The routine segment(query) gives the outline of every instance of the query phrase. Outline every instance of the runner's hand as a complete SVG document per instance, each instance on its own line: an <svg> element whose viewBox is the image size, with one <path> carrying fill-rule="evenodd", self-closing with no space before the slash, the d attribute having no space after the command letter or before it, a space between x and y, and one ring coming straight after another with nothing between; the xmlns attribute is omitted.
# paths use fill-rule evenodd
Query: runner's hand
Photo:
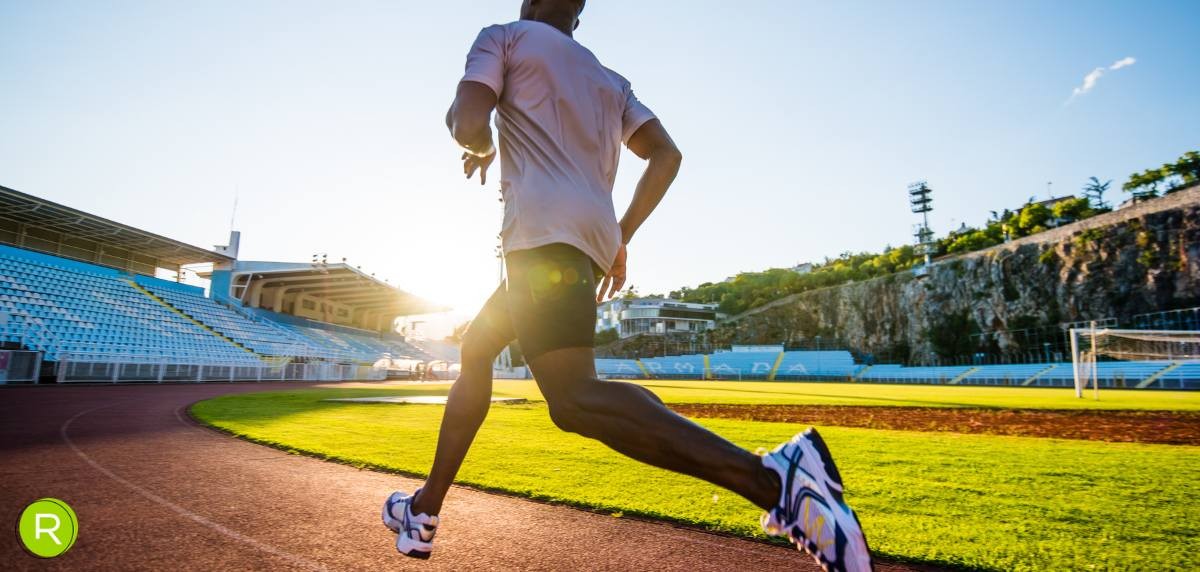
<svg viewBox="0 0 1200 572"><path fill-rule="evenodd" d="M619 249L609 271L602 280L597 295L596 299L598 303L607 298L610 299L623 288L626 280L626 274L627 250L626 245L622 244Z"/></svg>
<svg viewBox="0 0 1200 572"><path fill-rule="evenodd" d="M480 174L480 185L486 185L486 173L488 168L495 158L496 154L494 150L486 156L479 156L466 152L462 154L463 165L463 169L467 179L471 179L477 169Z"/></svg>

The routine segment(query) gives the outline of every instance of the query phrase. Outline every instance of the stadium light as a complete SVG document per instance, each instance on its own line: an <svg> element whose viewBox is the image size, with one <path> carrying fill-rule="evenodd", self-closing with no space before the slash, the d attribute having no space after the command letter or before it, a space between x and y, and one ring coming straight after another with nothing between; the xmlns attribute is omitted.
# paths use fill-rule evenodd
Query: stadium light
<svg viewBox="0 0 1200 572"><path fill-rule="evenodd" d="M914 227L914 237L916 241L915 251L924 256L924 267L917 275L925 275L931 262L931 255L934 250L933 232L929 226L928 214L933 210L931 197L932 189L928 186L926 181L919 181L908 185L908 191L910 206L913 213L922 214L922 222Z"/></svg>

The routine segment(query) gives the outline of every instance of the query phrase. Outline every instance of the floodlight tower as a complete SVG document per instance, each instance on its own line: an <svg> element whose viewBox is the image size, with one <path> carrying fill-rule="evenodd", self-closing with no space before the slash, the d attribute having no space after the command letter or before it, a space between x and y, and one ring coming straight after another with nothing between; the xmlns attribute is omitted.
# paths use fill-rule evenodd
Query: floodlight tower
<svg viewBox="0 0 1200 572"><path fill-rule="evenodd" d="M914 227L914 236L916 240L916 252L924 256L924 265L927 269L931 262L931 255L934 250L933 232L929 226L928 214L932 211L932 200L931 195L932 191L925 181L918 181L907 186L912 213L922 214L922 223Z"/></svg>

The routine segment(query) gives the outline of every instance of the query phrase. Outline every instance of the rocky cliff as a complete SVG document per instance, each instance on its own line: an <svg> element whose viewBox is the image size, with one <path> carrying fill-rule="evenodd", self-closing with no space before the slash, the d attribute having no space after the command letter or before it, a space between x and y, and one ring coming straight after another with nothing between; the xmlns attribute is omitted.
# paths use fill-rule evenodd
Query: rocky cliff
<svg viewBox="0 0 1200 572"><path fill-rule="evenodd" d="M723 324L712 336L716 343L768 343L809 341L817 336L841 340L854 350L886 359L925 362L961 360L979 351L1016 358L1061 351L1063 325L1070 322L1111 319L1124 326L1137 314L1200 306L1200 187L1193 188L981 251L936 260L925 277L905 273L794 295L739 315Z"/></svg>

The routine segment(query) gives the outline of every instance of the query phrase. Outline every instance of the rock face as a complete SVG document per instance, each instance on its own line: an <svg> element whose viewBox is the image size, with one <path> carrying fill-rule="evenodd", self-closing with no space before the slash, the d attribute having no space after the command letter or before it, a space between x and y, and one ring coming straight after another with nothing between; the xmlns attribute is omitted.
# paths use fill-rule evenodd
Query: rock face
<svg viewBox="0 0 1200 572"><path fill-rule="evenodd" d="M712 338L717 343L769 343L810 341L817 336L841 340L853 350L881 360L927 363L967 361L980 351L994 358L1020 360L1065 359L1065 323L1108 319L1126 327L1137 314L1200 306L1200 187L1193 188L981 251L938 259L923 278L905 273L790 296L742 314L724 323Z"/></svg>

